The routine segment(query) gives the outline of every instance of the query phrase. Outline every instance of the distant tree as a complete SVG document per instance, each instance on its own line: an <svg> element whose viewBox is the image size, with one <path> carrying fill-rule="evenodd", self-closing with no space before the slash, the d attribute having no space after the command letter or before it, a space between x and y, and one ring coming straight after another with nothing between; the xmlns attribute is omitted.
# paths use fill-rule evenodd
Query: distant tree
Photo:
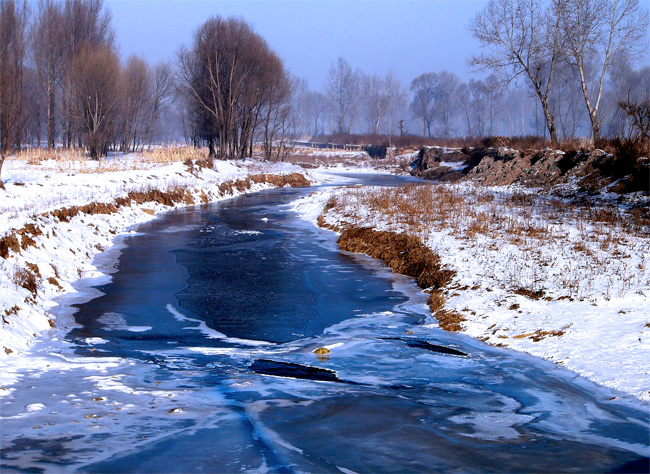
<svg viewBox="0 0 650 474"><path fill-rule="evenodd" d="M410 106L412 112L414 116L422 121L422 125L423 135L430 137L432 136L431 127L435 116L436 86L436 73L424 73L413 80L410 87L413 94L413 99Z"/></svg>
<svg viewBox="0 0 650 474"><path fill-rule="evenodd" d="M562 58L562 37L558 10L538 0L490 0L485 8L472 19L469 29L474 37L485 47L492 48L492 53L472 57L470 65L482 69L491 69L511 80L521 75L526 76L542 108L548 131L552 141L557 143L557 134L549 102L549 98L556 69Z"/></svg>
<svg viewBox="0 0 650 474"><path fill-rule="evenodd" d="M307 79L294 77L290 78L291 92L291 120L293 128L293 136L299 136L309 132L310 125L310 121L308 118L308 99L309 91Z"/></svg>
<svg viewBox="0 0 650 474"><path fill-rule="evenodd" d="M568 67L558 68L556 76L555 85L550 96L551 109L554 117L559 136L563 138L575 137L579 132L580 128L584 125L585 118L587 117L577 72L574 68Z"/></svg>
<svg viewBox="0 0 650 474"><path fill-rule="evenodd" d="M384 80L384 87L387 105L388 129L389 146L392 145L391 139L392 129L392 114L396 108L404 106L407 102L407 92L399 80L392 71L386 73Z"/></svg>
<svg viewBox="0 0 650 474"><path fill-rule="evenodd" d="M637 140L646 144L646 154L650 146L650 66L646 66L640 70L631 72L627 78L628 88L626 95L619 100L618 105L625 115L620 122L617 135L631 140Z"/></svg>
<svg viewBox="0 0 650 474"><path fill-rule="evenodd" d="M118 57L111 47L104 45L100 46L86 46L77 53L71 67L71 82L75 94L73 98L76 110L78 114L76 118L80 126L83 140L93 159L97 159L106 155L109 143L113 140L116 132L115 125L119 110L120 88L120 66Z"/></svg>
<svg viewBox="0 0 650 474"><path fill-rule="evenodd" d="M327 94L337 121L337 131L350 133L352 126L353 126L358 104L358 99L360 92L360 74L353 71L350 65L343 58L339 58L336 62L332 64L329 70L327 89Z"/></svg>
<svg viewBox="0 0 650 474"><path fill-rule="evenodd" d="M406 134L406 129L404 124L404 120L400 120L399 122L399 126L400 136L405 136Z"/></svg>
<svg viewBox="0 0 650 474"><path fill-rule="evenodd" d="M144 135L143 146L146 143L151 147L156 127L156 122L161 112L169 103L174 91L174 83L171 68L168 63L161 63L154 68L153 75L153 90L152 90L147 113L146 124Z"/></svg>
<svg viewBox="0 0 650 474"><path fill-rule="evenodd" d="M434 95L435 93L434 113L440 122L442 134L443 138L449 138L452 133L452 119L457 110L457 94L460 81L456 75L447 71L443 71L435 75Z"/></svg>
<svg viewBox="0 0 650 474"><path fill-rule="evenodd" d="M327 98L323 93L316 91L310 91L306 97L307 107L307 112L310 118L310 121L313 126L313 131L311 131L311 135L318 135L323 133L324 124L323 123L327 107ZM319 131L319 123L322 125Z"/></svg>
<svg viewBox="0 0 650 474"><path fill-rule="evenodd" d="M496 75L492 74L485 80L470 79L469 83L460 85L457 90L458 101L464 116L468 136L482 136L493 135L500 106L504 86L498 79Z"/></svg>
<svg viewBox="0 0 650 474"><path fill-rule="evenodd" d="M142 139L141 134L146 126L147 110L151 105L153 98L153 78L150 68L144 59L132 56L127 61L121 77L121 89L123 101L120 115L121 141L124 152L135 151L138 144L138 138Z"/></svg>
<svg viewBox="0 0 650 474"><path fill-rule="evenodd" d="M623 57L635 57L647 46L648 10L640 5L638 0L554 0L556 11L565 40L563 44L572 63L579 73L580 84L591 125L594 142L600 141L601 118L599 112L603 95L605 80L613 63ZM594 74L595 84L591 85L590 71Z"/></svg>
<svg viewBox="0 0 650 474"><path fill-rule="evenodd" d="M366 105L366 110L371 132L375 134L379 134L382 119L388 111L389 106L385 83L380 76L376 74L363 77L362 87L364 94Z"/></svg>
<svg viewBox="0 0 650 474"><path fill-rule="evenodd" d="M27 45L26 28L28 12L26 1L19 4L13 0L3 0L0 4L0 174L5 159L13 150L20 147L22 139L23 113L23 71ZM0 190L5 188L0 178Z"/></svg>

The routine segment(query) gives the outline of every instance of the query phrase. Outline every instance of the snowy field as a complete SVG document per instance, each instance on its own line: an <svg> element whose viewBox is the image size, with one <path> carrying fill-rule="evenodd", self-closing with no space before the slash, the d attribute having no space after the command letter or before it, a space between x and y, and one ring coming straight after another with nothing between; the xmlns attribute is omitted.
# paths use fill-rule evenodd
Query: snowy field
<svg viewBox="0 0 650 474"><path fill-rule="evenodd" d="M227 184L261 173L275 174L304 173L302 169L289 164L271 164L258 161L215 161L214 169L194 167L192 171L180 161L164 162L139 155L129 155L97 162L81 158L41 160L8 159L5 163L2 176L6 189L0 191L0 237L15 236L18 247L7 249L7 240L0 240L0 253L5 253L6 258L0 258L0 359L18 358L29 349L38 337L47 337L45 332L58 324L49 312L56 304L56 298L76 292L71 284L79 279L100 276L93 262L95 256L114 245L117 237L128 232L130 227L154 218L159 213L180 206L229 198L243 192L253 192L271 186L265 183L248 183L240 189ZM62 218L56 215L61 209L98 203L97 209L102 212L103 203L109 204L132 193L146 193L152 190L167 192L181 191L190 197L183 202L167 205L155 202L133 203L107 213L80 213L74 217ZM11 376L3 372L0 384L10 383Z"/></svg>
<svg viewBox="0 0 650 474"><path fill-rule="evenodd" d="M318 193L295 203L296 211L315 224L325 207L324 222L332 226L359 225L416 235L441 257L444 264L457 272L454 280L445 292L445 310L454 311L462 317L463 332L491 344L526 352L562 365L594 381L650 402L650 231L646 214L622 210L616 206L571 205L558 198L540 196L529 190L503 187L485 188L464 184L412 186L392 189L349 187Z"/></svg>

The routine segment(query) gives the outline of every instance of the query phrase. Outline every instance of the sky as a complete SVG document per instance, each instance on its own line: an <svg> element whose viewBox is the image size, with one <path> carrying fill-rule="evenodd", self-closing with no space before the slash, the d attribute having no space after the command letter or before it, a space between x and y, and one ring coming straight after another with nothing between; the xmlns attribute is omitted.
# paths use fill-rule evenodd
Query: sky
<svg viewBox="0 0 650 474"><path fill-rule="evenodd" d="M474 15L486 5L487 0L347 0L266 0L223 1L219 0L106 0L105 4L111 10L120 52L124 58L132 54L141 55L151 63L174 60L181 45L191 46L193 32L207 19L216 15L241 18L250 23L284 61L286 67L294 75L307 79L310 88L320 90L325 85L330 65L340 56L365 73L385 74L391 68L405 85L424 72L452 71L465 81L473 75L466 62L472 53L477 51L478 43L467 31L466 25Z"/></svg>

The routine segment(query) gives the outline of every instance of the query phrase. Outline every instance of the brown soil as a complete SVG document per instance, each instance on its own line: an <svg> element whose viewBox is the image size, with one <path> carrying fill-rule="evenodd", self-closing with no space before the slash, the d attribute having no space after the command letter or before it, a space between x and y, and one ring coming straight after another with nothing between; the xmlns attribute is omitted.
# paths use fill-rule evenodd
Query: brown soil
<svg viewBox="0 0 650 474"><path fill-rule="evenodd" d="M7 259L9 255L9 251L12 251L17 254L20 250L20 245L18 240L15 235L8 234L4 236L4 237L0 239L0 255L3 259Z"/></svg>
<svg viewBox="0 0 650 474"><path fill-rule="evenodd" d="M644 158L626 160L598 149L564 152L547 148L542 150L514 150L495 143L499 148L465 148L451 152L439 147L424 147L420 151L412 174L422 178L440 181L454 181L468 180L485 185L504 185L517 184L525 186L551 189L569 183L575 183L580 191L590 193L595 192L615 182L611 190L620 193L639 191L649 192L650 163ZM461 170L455 170L440 163L453 162L465 165Z"/></svg>

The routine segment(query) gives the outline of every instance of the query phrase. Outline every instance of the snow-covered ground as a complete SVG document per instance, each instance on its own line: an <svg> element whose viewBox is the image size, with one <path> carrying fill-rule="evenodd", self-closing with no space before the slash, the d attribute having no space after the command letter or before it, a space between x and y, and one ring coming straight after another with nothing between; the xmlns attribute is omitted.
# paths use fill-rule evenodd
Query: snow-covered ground
<svg viewBox="0 0 650 474"><path fill-rule="evenodd" d="M615 230L601 229L582 217L563 213L556 219L507 210L509 206L493 207L501 201L527 200L521 191L501 188L489 189L460 185L444 187L466 199L450 198L447 225L402 219L398 213L377 213L368 205L367 196L353 188L317 192L295 204L297 211L314 224L333 193L339 194L338 207L326 213L326 221L332 224L344 222L368 224L380 229L407 230L421 237L457 274L447 294L446 308L465 315L464 331L471 336L552 360L597 382L632 394L643 400L650 400L650 304L650 239ZM51 326L58 323L50 313L60 296L75 294L72 284L82 277L101 276L93 260L133 226L184 203L167 206L150 202L119 207L117 212L105 214L80 214L66 222L52 215L55 210L94 203L110 203L132 191L187 189L196 203L227 198L242 192L259 190L270 185L257 183L245 190L224 192L220 185L260 173L282 174L299 171L314 182L332 180L317 169L307 171L291 164L271 164L253 161L215 161L215 169L190 170L182 162L158 163L133 155L103 162L59 160L30 163L12 158L5 163L2 176L7 190L0 191L0 239L18 229L38 228L40 235L26 234L36 243L0 259L0 367L9 361L15 370L0 371L0 397L20 373L19 368L41 363L29 351L35 340L52 337ZM507 213L501 232L466 232L480 214ZM517 287L544 291L544 298L532 299L513 292ZM29 288L28 276L32 274L36 285L35 295ZM354 172L337 163L336 172ZM538 230L548 238L528 238ZM365 173L374 170L363 166L355 171ZM350 180L341 178L337 183L344 184ZM430 216L441 217L433 209ZM512 232L527 229L518 236Z"/></svg>
<svg viewBox="0 0 650 474"><path fill-rule="evenodd" d="M79 279L100 276L93 262L95 256L113 245L118 235L128 232L130 227L154 218L156 214L181 206L191 204L189 200L170 206L152 202L119 207L116 212L101 214L81 213L67 221L53 215L57 210L94 203L114 203L116 198L122 198L130 192L144 192L155 189L166 192L181 189L188 192L195 203L225 199L241 193L260 190L271 185L253 183L246 189L220 188L220 184L244 179L248 176L261 173L284 174L295 172L306 174L303 169L289 164L271 164L258 161L215 161L214 169L195 169L193 173L181 162L157 163L136 154L100 162L87 160L46 160L37 162L11 158L5 163L2 176L6 189L0 191L0 239L8 235L15 235L21 248L6 251L6 258L0 258L0 360L22 356L28 362L28 351L36 339L58 323L50 313L60 295L76 292L71 284ZM11 382L11 376L1 370L0 386ZM15 233L26 228L30 230L22 235Z"/></svg>
<svg viewBox="0 0 650 474"><path fill-rule="evenodd" d="M598 383L626 392L646 401L650 398L650 230L635 228L630 214L612 218L606 209L568 206L559 199L539 197L529 191L512 188L482 188L464 184L433 187L433 194L427 189L340 188L314 194L295 203L295 210L315 224L327 203L334 206L323 215L329 225L359 225L416 235L440 256L444 264L456 271L454 281L446 291L446 309L460 313L466 319L462 324L465 333L494 345L500 345L554 361Z"/></svg>

